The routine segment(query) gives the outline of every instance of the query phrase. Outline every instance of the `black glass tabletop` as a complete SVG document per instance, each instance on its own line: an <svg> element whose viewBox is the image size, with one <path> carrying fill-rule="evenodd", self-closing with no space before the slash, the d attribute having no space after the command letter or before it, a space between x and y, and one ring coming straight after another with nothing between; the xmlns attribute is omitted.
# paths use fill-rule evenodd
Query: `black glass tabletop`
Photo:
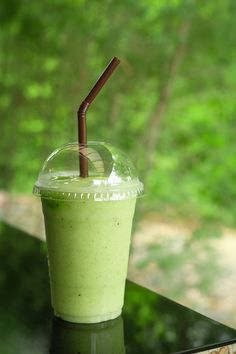
<svg viewBox="0 0 236 354"><path fill-rule="evenodd" d="M236 353L236 330L219 323L131 282L127 281L124 307L122 316L114 320L92 325L76 324L68 323L54 317L50 303L50 294L45 243L5 224L0 224L0 257L1 261L0 276L0 353L7 354L32 354L56 353L73 354L162 354L187 353L222 353L223 347L230 343L230 347L224 349L224 353ZM212 349L217 347L222 349Z"/></svg>

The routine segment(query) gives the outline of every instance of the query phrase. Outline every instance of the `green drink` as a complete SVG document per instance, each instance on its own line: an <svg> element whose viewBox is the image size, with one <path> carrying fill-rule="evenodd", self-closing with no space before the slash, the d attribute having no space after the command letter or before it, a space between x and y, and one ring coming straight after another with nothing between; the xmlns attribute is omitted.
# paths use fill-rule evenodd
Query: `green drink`
<svg viewBox="0 0 236 354"><path fill-rule="evenodd" d="M83 323L106 321L120 315L123 303L124 285L127 270L130 239L131 230L135 204L135 198L125 199L126 200L97 202L93 200L62 201L47 199L42 199L43 210L45 221L50 268L50 274L52 294L52 301L55 314L67 321Z"/></svg>
<svg viewBox="0 0 236 354"><path fill-rule="evenodd" d="M78 144L68 144L54 152L47 160L35 186L35 193L41 196L45 223L48 253L52 303L55 315L67 321L79 323L95 323L113 319L119 316L123 305L125 282L127 271L132 221L137 197L142 189L142 185L137 178L131 162L120 152L109 145L102 143L89 143L85 151L88 157L89 177L85 178L79 177L78 156Z"/></svg>

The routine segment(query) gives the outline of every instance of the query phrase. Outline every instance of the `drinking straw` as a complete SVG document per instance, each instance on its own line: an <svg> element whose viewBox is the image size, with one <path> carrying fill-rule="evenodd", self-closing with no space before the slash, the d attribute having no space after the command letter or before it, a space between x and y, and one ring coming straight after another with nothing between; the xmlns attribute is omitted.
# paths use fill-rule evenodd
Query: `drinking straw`
<svg viewBox="0 0 236 354"><path fill-rule="evenodd" d="M77 113L78 121L78 137L80 152L79 156L80 172L80 177L88 177L88 160L86 156L87 133L86 122L86 115L87 111L91 104L98 94L106 82L110 77L115 69L119 65L120 61L118 58L114 57L109 64L97 81L90 91L86 98L82 102L79 108Z"/></svg>

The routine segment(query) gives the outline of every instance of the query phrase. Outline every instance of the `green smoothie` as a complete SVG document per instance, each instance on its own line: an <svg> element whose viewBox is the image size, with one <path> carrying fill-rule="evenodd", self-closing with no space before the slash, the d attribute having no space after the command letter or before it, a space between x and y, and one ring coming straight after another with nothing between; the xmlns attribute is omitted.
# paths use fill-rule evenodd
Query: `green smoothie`
<svg viewBox="0 0 236 354"><path fill-rule="evenodd" d="M123 301L126 275L127 271L131 230L136 198L113 201L96 201L89 199L72 201L65 198L60 200L53 199L53 192L50 199L42 199L43 210L45 222L51 286L52 304L56 315L68 321L83 323L94 323L112 319L120 315Z"/></svg>
<svg viewBox="0 0 236 354"><path fill-rule="evenodd" d="M138 180L134 167L130 161L123 153L106 143L93 142L86 145L86 150L81 150L88 160L88 177L80 178L78 143L67 144L54 151L45 162L34 187L34 194L41 197L44 216L47 242L52 305L55 315L67 321L78 323L96 323L116 318L120 315L123 305L132 223L135 207L136 199L143 189L142 183Z"/></svg>

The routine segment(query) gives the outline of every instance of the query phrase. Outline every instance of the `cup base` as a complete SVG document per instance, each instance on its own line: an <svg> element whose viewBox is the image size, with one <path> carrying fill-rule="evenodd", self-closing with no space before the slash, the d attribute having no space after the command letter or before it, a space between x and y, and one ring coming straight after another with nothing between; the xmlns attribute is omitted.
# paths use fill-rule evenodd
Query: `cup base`
<svg viewBox="0 0 236 354"><path fill-rule="evenodd" d="M121 310L119 310L119 311L102 315L92 316L73 316L65 314L55 312L55 316L62 319L62 320L73 323L78 323L83 324L81 323L88 324L98 323L102 322L115 319L121 315Z"/></svg>

